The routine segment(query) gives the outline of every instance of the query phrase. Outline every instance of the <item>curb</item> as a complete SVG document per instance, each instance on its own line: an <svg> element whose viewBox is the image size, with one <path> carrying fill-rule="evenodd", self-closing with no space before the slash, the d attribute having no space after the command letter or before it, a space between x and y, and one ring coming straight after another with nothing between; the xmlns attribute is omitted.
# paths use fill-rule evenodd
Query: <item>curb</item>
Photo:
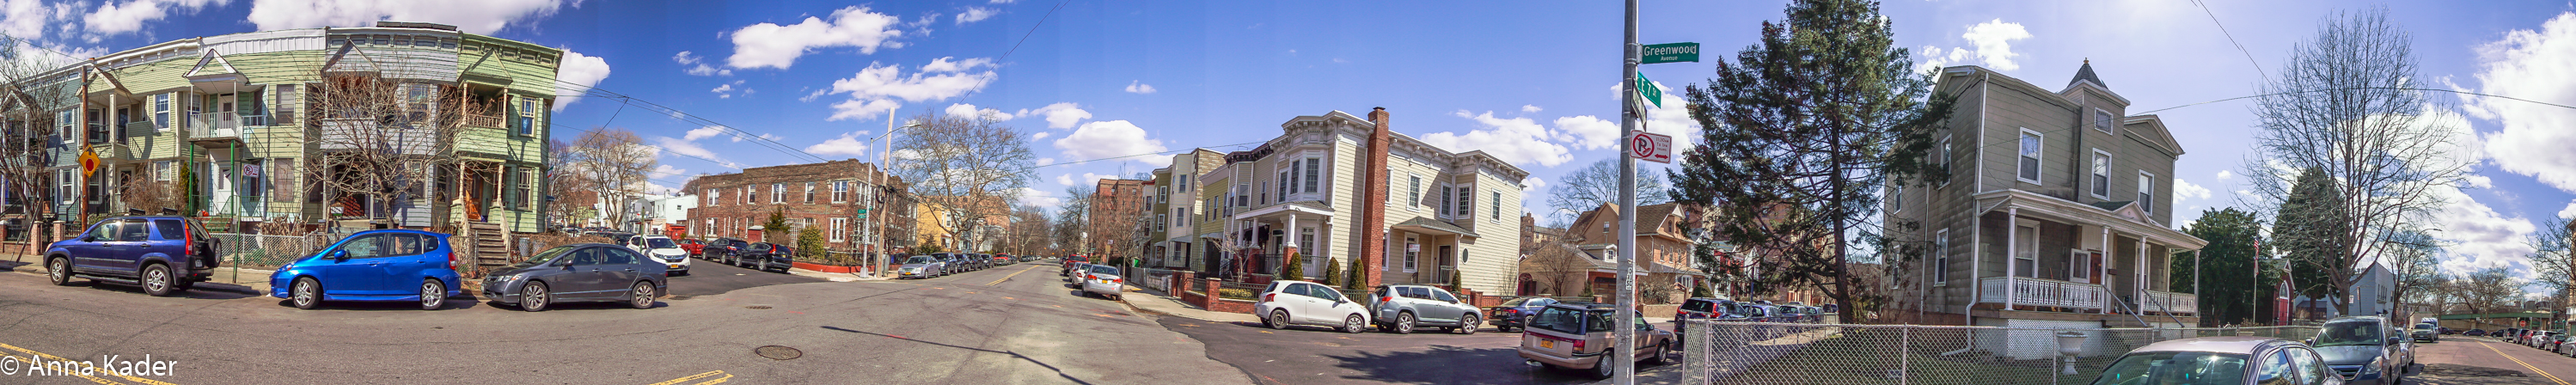
<svg viewBox="0 0 2576 385"><path fill-rule="evenodd" d="M262 296L268 295L270 293L264 293L250 287L232 284L205 282L201 282L196 284L191 288L199 290L210 290Z"/></svg>

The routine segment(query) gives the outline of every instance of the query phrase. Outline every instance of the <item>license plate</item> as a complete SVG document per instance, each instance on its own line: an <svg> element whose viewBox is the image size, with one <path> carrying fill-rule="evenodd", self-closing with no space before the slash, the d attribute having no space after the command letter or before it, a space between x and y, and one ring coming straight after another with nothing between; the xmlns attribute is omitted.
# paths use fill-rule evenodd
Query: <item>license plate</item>
<svg viewBox="0 0 2576 385"><path fill-rule="evenodd" d="M669 263L668 268L673 269L681 268L680 267L680 265L674 264L670 264Z"/></svg>
<svg viewBox="0 0 2576 385"><path fill-rule="evenodd" d="M1555 346L1555 341L1551 340L1542 339L1540 342L1540 346L1543 348L1553 349Z"/></svg>

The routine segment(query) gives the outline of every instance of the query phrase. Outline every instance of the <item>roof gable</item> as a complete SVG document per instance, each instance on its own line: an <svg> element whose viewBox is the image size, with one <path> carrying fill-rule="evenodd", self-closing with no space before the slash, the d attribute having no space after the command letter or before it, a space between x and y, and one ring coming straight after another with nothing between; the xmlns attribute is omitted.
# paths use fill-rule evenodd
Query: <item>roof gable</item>
<svg viewBox="0 0 2576 385"><path fill-rule="evenodd" d="M2184 149L2180 146L2157 115L2137 115L2123 119L2123 135L2166 151L2173 156L2178 158L2185 153Z"/></svg>

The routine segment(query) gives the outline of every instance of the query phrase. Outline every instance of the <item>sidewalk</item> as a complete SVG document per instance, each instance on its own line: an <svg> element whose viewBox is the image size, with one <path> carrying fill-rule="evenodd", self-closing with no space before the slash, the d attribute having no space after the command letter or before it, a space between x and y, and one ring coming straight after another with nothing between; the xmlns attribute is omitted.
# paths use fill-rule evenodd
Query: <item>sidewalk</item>
<svg viewBox="0 0 2576 385"><path fill-rule="evenodd" d="M213 270L209 280L195 284L192 290L210 290L263 296L269 294L270 288L267 282L272 270L238 269L230 267L220 267ZM22 262L0 256L0 271L12 272L40 276L45 276L44 267L33 262L33 256L27 256L28 261Z"/></svg>
<svg viewBox="0 0 2576 385"><path fill-rule="evenodd" d="M1210 311L1197 308L1181 301L1179 297L1167 295L1161 292L1136 286L1127 286L1127 291L1134 294L1121 295L1121 301L1129 305L1136 310L1149 313L1176 316L1215 322L1260 323L1261 319L1249 314Z"/></svg>
<svg viewBox="0 0 2576 385"><path fill-rule="evenodd" d="M790 268L789 273L795 275L829 280L833 282L878 281L892 280L891 278L881 277L871 277L863 275L850 273L831 273L804 269Z"/></svg>

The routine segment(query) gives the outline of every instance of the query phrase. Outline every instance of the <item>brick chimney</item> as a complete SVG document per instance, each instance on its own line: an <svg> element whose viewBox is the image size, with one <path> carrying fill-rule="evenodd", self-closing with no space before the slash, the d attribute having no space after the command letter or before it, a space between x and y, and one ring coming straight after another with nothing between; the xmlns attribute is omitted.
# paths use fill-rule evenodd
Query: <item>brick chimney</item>
<svg viewBox="0 0 2576 385"><path fill-rule="evenodd" d="M1389 147L1392 143L1389 125L1389 113L1382 107L1377 107L1367 116L1375 125L1366 145L1368 153L1363 159L1365 163L1361 170L1366 174L1360 186L1362 190L1360 207L1361 221L1362 277L1359 281L1364 289L1380 285L1386 259L1388 226L1385 216L1389 180L1388 169Z"/></svg>

